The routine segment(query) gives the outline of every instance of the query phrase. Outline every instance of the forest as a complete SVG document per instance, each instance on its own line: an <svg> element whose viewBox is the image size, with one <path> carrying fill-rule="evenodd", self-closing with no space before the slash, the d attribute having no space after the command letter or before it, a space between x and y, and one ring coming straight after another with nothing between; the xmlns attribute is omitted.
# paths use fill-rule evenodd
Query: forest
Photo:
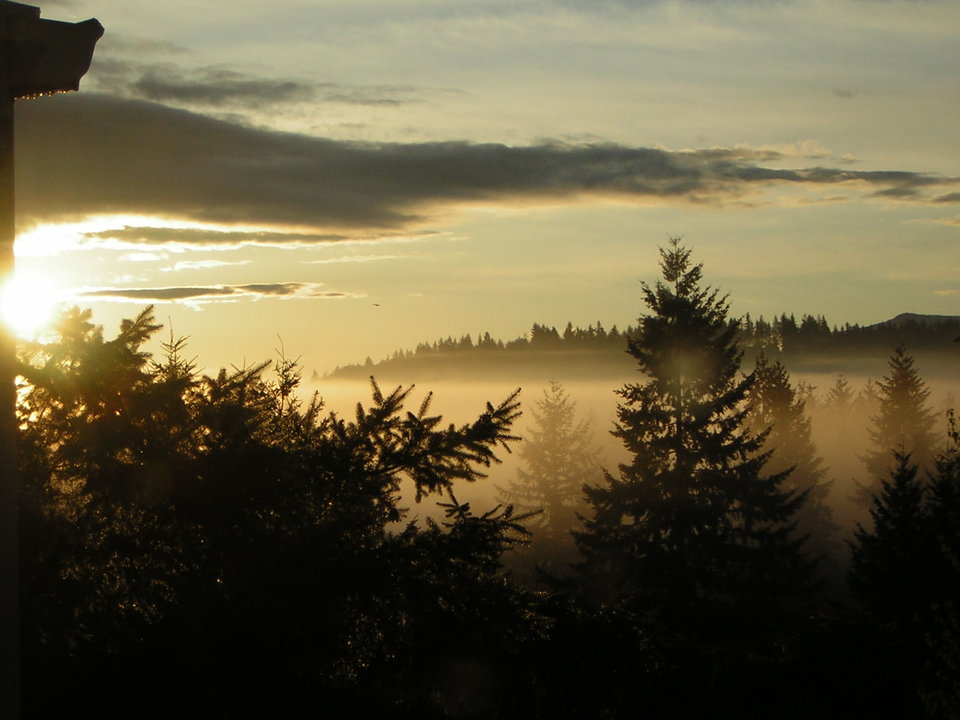
<svg viewBox="0 0 960 720"><path fill-rule="evenodd" d="M539 328L524 343L615 345L638 372L617 389L613 437L623 450L623 462L603 464L589 427L562 383L554 382L523 409L518 392L487 402L468 423L450 423L434 410L432 395L411 404L411 387L370 384L370 397L349 413L329 411L320 396L303 394L302 367L287 357L209 374L200 372L185 340L170 336L155 356L144 347L163 330L148 307L108 338L87 310L73 309L59 317L53 341L20 345L18 390L23 717L187 717L588 718L960 718L960 428L952 411L935 408L912 351L926 324L909 318L880 328L830 328L823 318L766 321L731 317L726 296L707 283L689 248L676 239L661 250L661 278L640 286L637 324L622 331ZM831 499L836 469L827 466L811 432L811 394L788 371L790 359L815 342L883 345L886 370L861 393L840 376L816 403L836 418L866 417L867 452L859 455L838 431L834 440L858 478L842 513ZM492 487L488 506L462 500L513 452L518 469ZM461 352L507 352L507 345L486 336L453 342ZM531 424L521 442L517 428L522 408ZM426 345L413 356L442 352Z"/></svg>
<svg viewBox="0 0 960 720"><path fill-rule="evenodd" d="M638 331L634 325L621 330L614 325L608 330L598 321L585 328L576 327L569 321L561 332L555 327L535 322L524 336L505 341L493 338L489 332L478 333L475 340L471 334L420 342L414 350L398 350L377 362L368 356L364 362L335 368L327 377L335 379L367 379L372 373L383 376L468 379L540 374L544 364L549 363L569 377L591 378L622 375L636 364L625 353L627 339ZM830 326L825 316L781 314L768 321L762 316L753 319L748 312L738 320L736 339L748 364L761 355L780 360L797 370L871 371L883 365L892 348L902 344L909 346L912 353L934 362L956 357L955 347L949 344L960 335L960 316L937 316L903 313L884 322L868 326L852 325ZM311 380L321 380L320 374L314 370Z"/></svg>

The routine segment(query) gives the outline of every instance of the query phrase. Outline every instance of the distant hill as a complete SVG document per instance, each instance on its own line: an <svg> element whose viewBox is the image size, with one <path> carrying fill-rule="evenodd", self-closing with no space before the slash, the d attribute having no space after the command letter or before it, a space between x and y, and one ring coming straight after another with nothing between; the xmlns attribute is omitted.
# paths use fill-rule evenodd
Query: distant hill
<svg viewBox="0 0 960 720"><path fill-rule="evenodd" d="M626 353L628 339L636 328L606 330L599 322L583 330L568 324L562 333L553 327L535 323L526 335L504 342L484 333L475 339L469 335L420 343L415 350L399 350L377 362L369 358L363 363L337 368L327 378L364 380L372 375L379 379L401 382L418 382L426 380L545 380L628 379L636 375L636 361ZM831 327L823 316L803 315L798 321L794 315L783 314L768 321L761 317L755 320L748 315L740 319L740 342L745 354L745 368L761 353L784 362L791 372L864 374L877 377L886 371L886 361L897 346L902 345L919 360L929 358L937 373L960 378L960 347L952 341L960 334L960 316L938 316L903 313L889 320L869 326L849 325Z"/></svg>
<svg viewBox="0 0 960 720"><path fill-rule="evenodd" d="M903 313L870 327L886 326L899 327L912 324L933 325L943 323L956 323L960 320L960 316L942 315L931 315L912 313Z"/></svg>

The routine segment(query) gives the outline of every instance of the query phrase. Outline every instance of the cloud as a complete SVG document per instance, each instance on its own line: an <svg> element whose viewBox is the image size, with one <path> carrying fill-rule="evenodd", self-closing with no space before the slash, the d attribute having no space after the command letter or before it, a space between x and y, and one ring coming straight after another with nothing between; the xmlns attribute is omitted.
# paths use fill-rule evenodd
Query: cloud
<svg viewBox="0 0 960 720"><path fill-rule="evenodd" d="M251 284L235 286L235 289L240 292L266 296L279 296L283 297L288 296L300 295L305 287L303 283L272 283L268 284Z"/></svg>
<svg viewBox="0 0 960 720"><path fill-rule="evenodd" d="M97 44L94 58L91 68L91 74L84 82L96 82L96 76L101 72L101 67L106 66L115 61L118 54L131 53L141 58L148 55L186 55L191 52L184 46L147 37L120 34L113 32L107 32Z"/></svg>
<svg viewBox="0 0 960 720"><path fill-rule="evenodd" d="M250 264L250 260L229 261L213 260L184 261L179 261L172 267L162 269L165 272L175 272L218 268L230 266L238 266Z"/></svg>
<svg viewBox="0 0 960 720"><path fill-rule="evenodd" d="M80 244L104 244L110 242L122 244L234 249L239 247L253 245L275 247L300 247L314 245L323 245L346 241L355 241L356 237L344 234L259 231L238 231L197 228L182 228L135 226L124 227L84 233Z"/></svg>
<svg viewBox="0 0 960 720"><path fill-rule="evenodd" d="M353 255L351 256L344 256L331 258L303 261L303 264L332 264L377 262L378 261L402 259L405 256L391 255Z"/></svg>
<svg viewBox="0 0 960 720"><path fill-rule="evenodd" d="M236 285L195 286L181 286L150 288L103 288L78 292L76 297L90 300L97 299L118 301L151 302L201 301L210 302L236 299L242 297L255 299L269 297L280 298L335 299L357 297L362 295L340 291L322 290L319 283L285 282Z"/></svg>
<svg viewBox="0 0 960 720"><path fill-rule="evenodd" d="M279 81L251 78L230 70L209 68L187 73L171 68L148 68L130 87L131 95L152 101L209 105L215 107L243 105L257 108L278 103L304 101L312 98L313 88L307 84L289 80Z"/></svg>
<svg viewBox="0 0 960 720"><path fill-rule="evenodd" d="M872 194L875 197L899 199L905 199L918 197L919 193L916 188L907 186L899 186L882 189Z"/></svg>
<svg viewBox="0 0 960 720"><path fill-rule="evenodd" d="M208 298L233 295L237 292L235 288L209 286L211 287L175 287L153 288L108 288L79 292L78 296L83 298L100 299L121 299L141 301L171 301L187 299Z"/></svg>
<svg viewBox="0 0 960 720"><path fill-rule="evenodd" d="M89 87L122 97L146 100L181 106L209 109L237 109L245 111L268 108L275 109L277 105L313 102L353 105L399 105L415 102L415 88L384 85L354 86L330 82L320 83L298 80L259 77L219 66L209 66L187 69L168 62L146 63L114 57L98 61Z"/></svg>
<svg viewBox="0 0 960 720"><path fill-rule="evenodd" d="M337 83L326 82L314 85L314 98L322 102L355 105L399 105L418 102L413 96L417 88L381 85L365 86L350 86ZM446 90L447 93L456 91Z"/></svg>
<svg viewBox="0 0 960 720"><path fill-rule="evenodd" d="M315 233L254 230L222 230L198 227L166 227L126 225L121 227L80 233L77 242L78 247L150 246L172 250L192 249L215 250L230 250L251 246L291 249L340 244L398 242L412 241L439 234L435 232L423 232L399 235L394 232Z"/></svg>
<svg viewBox="0 0 960 720"><path fill-rule="evenodd" d="M167 255L153 252L142 251L140 252L132 252L122 256L122 260L130 262L151 262L166 261Z"/></svg>
<svg viewBox="0 0 960 720"><path fill-rule="evenodd" d="M957 180L909 171L859 171L827 167L784 169L766 165L788 157L771 149L732 148L683 151L596 143L576 145L546 142L524 147L456 141L408 144L347 142L247 127L153 103L84 93L22 103L18 110L18 213L22 222L112 213L141 214L206 222L317 228L313 241L335 241L343 231L396 231L423 224L443 206L477 203L530 201L569 202L585 196L633 201L656 199L693 203L724 203L777 186L834 187L859 187L886 196L921 200L920 189L957 184Z"/></svg>

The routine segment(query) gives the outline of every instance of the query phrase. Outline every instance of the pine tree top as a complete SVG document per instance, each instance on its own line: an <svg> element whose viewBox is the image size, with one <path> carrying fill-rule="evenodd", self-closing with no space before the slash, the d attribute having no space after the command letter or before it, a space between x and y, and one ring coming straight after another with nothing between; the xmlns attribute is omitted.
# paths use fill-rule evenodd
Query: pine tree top
<svg viewBox="0 0 960 720"><path fill-rule="evenodd" d="M642 282L643 297L650 312L639 319L639 330L628 339L628 352L638 360L640 371L655 380L657 393L676 402L684 395L710 393L729 386L738 371L742 355L735 338L739 323L727 318L728 308L727 298L709 286L701 287L702 265L690 262L691 250L681 245L679 238L672 238L669 247L660 249L663 279L652 286Z"/></svg>

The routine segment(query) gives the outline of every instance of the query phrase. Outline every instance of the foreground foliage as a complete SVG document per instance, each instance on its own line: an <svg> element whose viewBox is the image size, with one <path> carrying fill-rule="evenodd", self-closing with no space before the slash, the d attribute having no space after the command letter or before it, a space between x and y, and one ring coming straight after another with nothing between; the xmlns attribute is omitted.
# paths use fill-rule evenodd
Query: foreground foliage
<svg viewBox="0 0 960 720"><path fill-rule="evenodd" d="M458 484L476 482L512 443L519 404L517 392L460 427L443 423L427 399L410 411L410 389L371 387L371 400L348 417L325 412L320 398L300 399L298 364L288 359L205 374L185 355L186 344L171 337L155 360L144 348L160 329L150 309L122 323L117 336L107 340L85 310L64 314L53 341L21 348L19 424L24 716L105 718L365 716L435 718L727 718L958 717L960 624L954 588L960 583L960 436L951 424L950 443L924 477L902 452L873 502L873 523L854 536L853 605L809 603L809 563L800 538L822 547L834 530L819 506L827 486L810 440L803 402L779 362L740 376L735 324L727 320L725 299L700 286L700 269L676 243L664 253L664 282L643 288L650 310L628 348L650 381L623 387L616 431L634 459L586 491L587 517L576 537L582 556L573 577L553 577L554 591L534 593L519 588L503 570L503 555L539 533L554 541L574 508L573 488L594 461L585 430L558 385L537 406L537 428L516 490L521 512L508 505L475 510L455 496ZM440 505L434 521L411 514L417 503ZM777 434L783 457L769 454Z"/></svg>
<svg viewBox="0 0 960 720"><path fill-rule="evenodd" d="M160 717L184 701L225 717L265 702L264 712L288 711L316 701L364 703L374 708L444 708L474 699L496 709L507 706L516 652L538 632L527 599L507 585L498 558L525 533L509 507L476 514L452 495L454 481L475 481L514 437L509 430L519 411L516 393L463 426L444 425L430 410L429 396L415 413L403 410L410 390L383 391L374 383L371 404L348 419L325 414L317 397L304 405L297 397L298 368L282 357L268 380L267 363L201 377L184 355L184 343L170 340L160 361L153 362L142 346L159 328L150 309L122 325L116 338L107 341L85 312L73 311L60 321L58 342L24 348L20 405L25 676L28 709L39 716L54 715L68 696L71 712ZM415 497L444 496L445 521L418 524L408 519L402 496L405 489ZM450 657L479 671L448 678ZM64 693L43 693L53 671Z"/></svg>

